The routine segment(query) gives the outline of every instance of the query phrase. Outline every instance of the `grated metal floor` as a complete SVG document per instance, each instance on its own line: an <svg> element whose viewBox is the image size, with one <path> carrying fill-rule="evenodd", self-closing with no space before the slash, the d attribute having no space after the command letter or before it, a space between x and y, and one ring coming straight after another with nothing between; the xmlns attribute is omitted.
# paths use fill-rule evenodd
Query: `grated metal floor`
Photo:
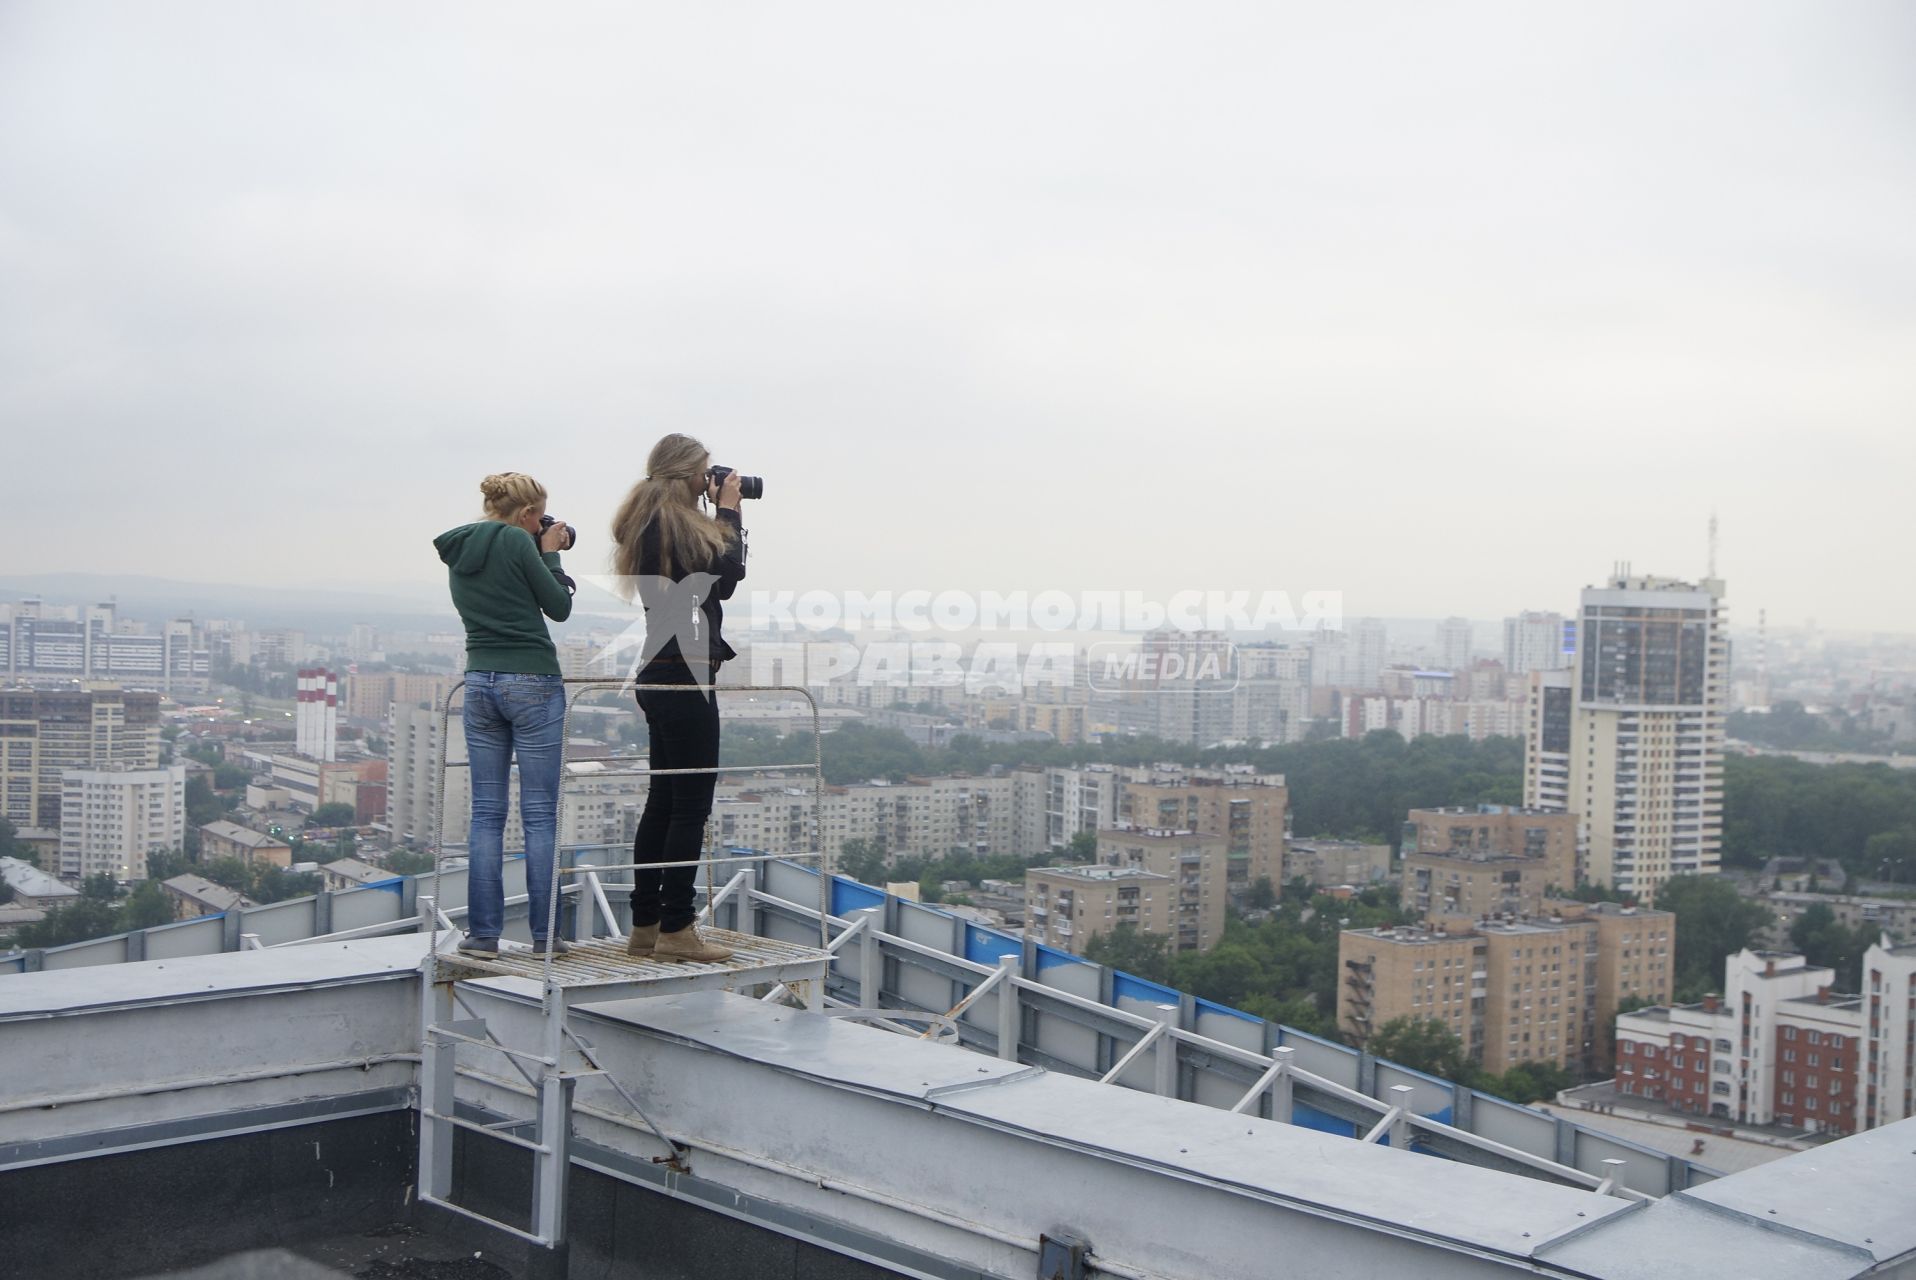
<svg viewBox="0 0 1916 1280"><path fill-rule="evenodd" d="M622 936L572 944L570 952L551 959L550 978L552 985L568 989L655 983L681 985L686 978L702 977L715 984L787 981L794 977L822 977L832 955L821 948L702 926L700 933L710 941L733 950L731 959L714 963L697 963L627 956ZM547 979L546 958L521 945L509 944L495 957L481 957L451 951L440 953L437 960L440 979L464 980L488 977L516 977L543 984Z"/></svg>

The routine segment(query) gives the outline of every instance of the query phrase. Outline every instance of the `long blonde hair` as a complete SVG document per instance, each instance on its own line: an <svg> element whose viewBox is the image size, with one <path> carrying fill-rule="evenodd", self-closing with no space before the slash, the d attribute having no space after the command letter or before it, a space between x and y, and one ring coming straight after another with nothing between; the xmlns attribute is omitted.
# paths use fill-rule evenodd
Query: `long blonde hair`
<svg viewBox="0 0 1916 1280"><path fill-rule="evenodd" d="M485 514L489 518L511 523L528 509L543 507L548 497L546 489L530 476L515 472L488 474L479 485L483 497Z"/></svg>
<svg viewBox="0 0 1916 1280"><path fill-rule="evenodd" d="M630 599L633 583L640 573L641 535L648 525L656 524L659 541L660 572L671 577L674 566L687 572L700 571L729 545L730 531L697 508L698 497L705 492L709 453L698 440L675 432L660 439L647 457L647 475L633 486L616 513L610 529L615 543L615 572L627 583L624 593Z"/></svg>

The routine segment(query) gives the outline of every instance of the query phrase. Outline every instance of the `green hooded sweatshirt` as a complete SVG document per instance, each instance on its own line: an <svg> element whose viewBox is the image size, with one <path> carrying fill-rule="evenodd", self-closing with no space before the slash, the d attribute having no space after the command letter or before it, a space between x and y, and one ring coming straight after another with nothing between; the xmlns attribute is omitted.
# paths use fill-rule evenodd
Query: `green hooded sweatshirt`
<svg viewBox="0 0 1916 1280"><path fill-rule="evenodd" d="M465 626L467 637L466 666L467 670L561 675L556 649L541 615L563 622L571 612L573 598L558 576L562 570L558 553L541 553L533 537L520 526L484 519L449 530L433 540L442 561L448 565L451 596Z"/></svg>

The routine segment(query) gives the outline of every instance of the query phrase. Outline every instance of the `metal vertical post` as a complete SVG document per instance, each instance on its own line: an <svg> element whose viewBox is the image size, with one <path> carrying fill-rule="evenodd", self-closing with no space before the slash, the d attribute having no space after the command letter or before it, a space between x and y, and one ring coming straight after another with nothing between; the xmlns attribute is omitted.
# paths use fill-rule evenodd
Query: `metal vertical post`
<svg viewBox="0 0 1916 1280"><path fill-rule="evenodd" d="M1174 1034L1178 1027L1179 1007L1173 1003L1155 1006L1154 1017L1165 1029L1152 1049L1155 1067L1155 1090L1158 1095L1166 1097L1178 1097L1178 1067L1177 1044Z"/></svg>
<svg viewBox="0 0 1916 1280"><path fill-rule="evenodd" d="M1294 1106L1294 1080L1293 1076L1295 1048L1281 1046L1272 1051L1278 1068L1271 1092L1271 1118L1288 1124L1293 1122Z"/></svg>
<svg viewBox="0 0 1916 1280"><path fill-rule="evenodd" d="M543 1149L537 1153L533 1193L532 1224L534 1234L550 1244L557 1245L565 1239L565 1207L569 1166L570 1123L575 1079L554 1067L547 1067L541 1079L539 1108L538 1141Z"/></svg>
<svg viewBox="0 0 1916 1280"><path fill-rule="evenodd" d="M1021 998L1016 984L1021 966L1021 957L1014 952L1000 956L998 962L1001 973L997 995L998 1007L998 1055L1001 1060L1018 1062L1022 1027Z"/></svg>
<svg viewBox="0 0 1916 1280"><path fill-rule="evenodd" d="M1410 1134L1409 1117L1412 1112L1414 1088L1408 1085L1391 1086L1394 1107L1397 1113L1390 1126L1388 1135L1389 1145L1399 1149L1408 1149L1410 1145Z"/></svg>
<svg viewBox="0 0 1916 1280"><path fill-rule="evenodd" d="M859 1003L862 1008L875 1009L882 1007L884 959L878 936L882 923L882 912L877 908L866 908L849 913L855 924L863 924L859 942Z"/></svg>
<svg viewBox="0 0 1916 1280"><path fill-rule="evenodd" d="M455 1044L432 1034L433 1028L451 1021L453 1008L452 985L436 981L437 956L430 953L423 961L421 971L421 1007L422 1055L420 1075L419 1180L421 1195L443 1200L451 1198L454 1126L433 1117L453 1114L456 1082Z"/></svg>
<svg viewBox="0 0 1916 1280"><path fill-rule="evenodd" d="M573 878L572 885L577 886L574 907L574 939L580 943L591 942L598 934L597 903L590 889L592 881L588 873L581 869ZM593 865L587 852L581 851L573 853L574 868L584 868ZM608 933L616 932L613 920L606 920L604 925ZM559 892L556 883L552 892ZM555 849L555 863L559 856Z"/></svg>

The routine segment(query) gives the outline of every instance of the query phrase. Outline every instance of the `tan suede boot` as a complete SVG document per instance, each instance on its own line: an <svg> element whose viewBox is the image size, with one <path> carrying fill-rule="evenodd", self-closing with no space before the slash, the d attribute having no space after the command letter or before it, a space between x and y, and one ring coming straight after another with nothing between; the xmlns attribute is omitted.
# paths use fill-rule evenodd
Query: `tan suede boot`
<svg viewBox="0 0 1916 1280"><path fill-rule="evenodd" d="M694 926L688 926L678 931L659 934L653 952L655 959L703 963L712 963L729 959L732 954L730 950L705 940Z"/></svg>
<svg viewBox="0 0 1916 1280"><path fill-rule="evenodd" d="M648 926L633 926L629 934L626 949L626 955L637 958L652 957L659 934L659 927L656 923Z"/></svg>

